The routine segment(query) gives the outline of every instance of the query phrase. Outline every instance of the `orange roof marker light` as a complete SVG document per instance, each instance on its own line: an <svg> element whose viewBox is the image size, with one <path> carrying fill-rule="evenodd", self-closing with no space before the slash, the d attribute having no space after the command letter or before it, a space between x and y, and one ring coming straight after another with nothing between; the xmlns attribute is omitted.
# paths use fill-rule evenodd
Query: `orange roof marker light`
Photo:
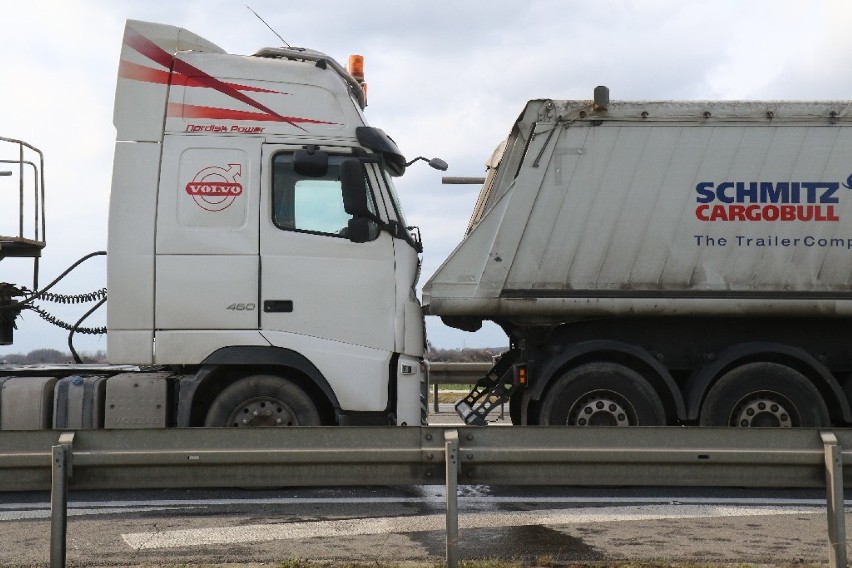
<svg viewBox="0 0 852 568"><path fill-rule="evenodd" d="M364 57L361 55L354 54L349 56L348 67L349 72L359 83L363 83L365 78L364 73Z"/></svg>
<svg viewBox="0 0 852 568"><path fill-rule="evenodd" d="M352 76L360 85L364 93L365 102L367 95L367 85L365 81L364 68L364 57L361 55L354 54L349 56L348 67L348 71Z"/></svg>

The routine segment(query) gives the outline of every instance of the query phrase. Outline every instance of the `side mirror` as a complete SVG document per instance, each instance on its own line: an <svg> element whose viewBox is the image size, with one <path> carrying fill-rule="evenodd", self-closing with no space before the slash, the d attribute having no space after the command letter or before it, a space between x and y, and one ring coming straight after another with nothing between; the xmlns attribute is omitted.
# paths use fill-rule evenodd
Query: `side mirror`
<svg viewBox="0 0 852 568"><path fill-rule="evenodd" d="M449 168L447 162L440 158L435 157L428 161L428 165L434 169L441 171L445 171Z"/></svg>
<svg viewBox="0 0 852 568"><path fill-rule="evenodd" d="M348 220L347 235L350 241L356 243L363 243L371 240L371 221L363 217L354 217Z"/></svg>
<svg viewBox="0 0 852 568"><path fill-rule="evenodd" d="M328 171L328 155L315 147L307 147L309 148L299 150L294 153L294 171L300 175L310 177L321 177L326 175Z"/></svg>
<svg viewBox="0 0 852 568"><path fill-rule="evenodd" d="M418 161L426 161L430 167L442 171L446 171L448 168L448 164L442 159L436 157L431 159L428 159L422 156L419 156L403 164L407 167Z"/></svg>
<svg viewBox="0 0 852 568"><path fill-rule="evenodd" d="M358 160L345 160L341 166L341 182L344 208L345 212L356 217L371 219L375 216L369 210L367 196L367 188L365 180L363 167Z"/></svg>

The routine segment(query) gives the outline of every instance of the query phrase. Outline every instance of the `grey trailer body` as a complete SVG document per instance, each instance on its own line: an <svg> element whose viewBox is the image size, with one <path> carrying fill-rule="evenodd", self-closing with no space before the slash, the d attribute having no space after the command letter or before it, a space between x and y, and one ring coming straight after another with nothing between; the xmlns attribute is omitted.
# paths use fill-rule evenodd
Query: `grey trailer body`
<svg viewBox="0 0 852 568"><path fill-rule="evenodd" d="M846 186L852 170L852 130L846 105L827 103L623 103L580 117L587 105L570 101L531 101L513 129L502 158L488 178L466 237L424 288L430 314L506 316L523 321L563 317L630 315L753 313L851 315L852 309L849 281L852 270L852 192Z"/></svg>
<svg viewBox="0 0 852 568"><path fill-rule="evenodd" d="M849 421L849 404L842 390L849 366L844 330L852 313L852 133L849 102L617 102L603 106L577 101L536 100L529 102L505 141L494 154L465 238L424 287L425 310L462 329L474 329L484 318L502 324L513 342L513 367L530 366L528 382L513 389L511 372L501 381L516 399L516 420L543 423L545 414L581 426L583 413L597 417L599 423L640 422L640 406L654 407L646 424L691 421L746 425L792 425L809 423L802 408L822 399L815 421ZM615 381L636 384L634 372L642 382L642 398L654 400L636 403L614 386L597 389L591 366L580 373L589 387L569 389L577 365L603 365L603 375L620 377ZM746 363L774 364L741 372L737 384L753 382L758 390L720 386L729 396L706 397L719 381ZM772 375L786 375L789 368L796 373L774 398ZM553 403L556 385L579 393ZM615 404L615 412L597 413L596 403ZM807 394L786 392L789 382ZM720 397L724 409L711 410ZM556 410L567 405L567 417Z"/></svg>

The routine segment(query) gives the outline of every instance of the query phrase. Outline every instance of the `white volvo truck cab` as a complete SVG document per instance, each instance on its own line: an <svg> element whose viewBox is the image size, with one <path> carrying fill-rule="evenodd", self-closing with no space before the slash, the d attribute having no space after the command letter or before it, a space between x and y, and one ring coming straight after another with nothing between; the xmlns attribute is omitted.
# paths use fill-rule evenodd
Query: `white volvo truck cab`
<svg viewBox="0 0 852 568"><path fill-rule="evenodd" d="M356 79L328 56L309 50L272 48L250 56L231 55L188 30L130 20L125 31L114 111L117 132L110 208L108 254L108 359L115 362L167 366L173 371L177 425L420 424L425 421L424 327L421 309L415 293L422 247L408 231L390 177L403 174L406 162L391 138L363 121L364 91Z"/></svg>

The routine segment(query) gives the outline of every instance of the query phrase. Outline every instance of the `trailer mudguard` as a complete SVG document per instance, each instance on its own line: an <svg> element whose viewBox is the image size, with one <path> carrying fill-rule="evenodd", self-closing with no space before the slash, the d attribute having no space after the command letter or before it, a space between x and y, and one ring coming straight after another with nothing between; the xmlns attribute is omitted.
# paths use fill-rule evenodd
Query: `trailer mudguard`
<svg viewBox="0 0 852 568"><path fill-rule="evenodd" d="M809 378L823 395L831 415L836 415L838 411L845 422L852 422L852 410L842 387L825 366L803 349L783 344L768 342L750 342L739 344L722 351L713 362L700 367L689 377L684 389L684 396L686 400L689 420L697 420L704 397L714 382L723 372L739 363L762 360L767 357L774 361L795 363L798 367L806 369L805 375Z"/></svg>
<svg viewBox="0 0 852 568"><path fill-rule="evenodd" d="M672 376L665 367L643 348L630 344L608 340L591 340L570 345L567 349L543 363L532 386L524 400L540 400L550 383L562 370L573 362L581 358L587 360L592 356L597 360L622 360L627 359L652 372L643 374L660 394L667 412L674 412L678 419L685 419L686 409L683 398Z"/></svg>

